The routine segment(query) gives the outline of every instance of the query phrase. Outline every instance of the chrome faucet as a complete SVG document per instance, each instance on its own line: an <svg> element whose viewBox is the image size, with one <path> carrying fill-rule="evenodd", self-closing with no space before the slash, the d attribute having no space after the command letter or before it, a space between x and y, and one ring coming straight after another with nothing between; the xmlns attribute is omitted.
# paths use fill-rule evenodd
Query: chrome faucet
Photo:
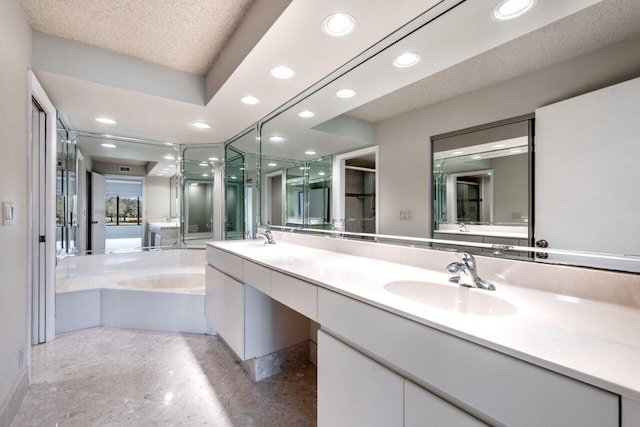
<svg viewBox="0 0 640 427"><path fill-rule="evenodd" d="M468 232L470 231L466 228L466 224L464 223L459 223L459 231L462 232Z"/></svg>
<svg viewBox="0 0 640 427"><path fill-rule="evenodd" d="M276 243L274 239L269 226L268 226L263 230L265 231L260 231L256 232L257 236L262 236L265 240L265 244L270 244L272 245Z"/></svg>
<svg viewBox="0 0 640 427"><path fill-rule="evenodd" d="M458 273L458 275L454 276L449 279L450 282L457 283L462 286L491 290L495 290L495 286L489 282L482 279L477 275L475 258L471 254L463 252L462 254L462 262L453 262L447 266L447 270L451 273Z"/></svg>

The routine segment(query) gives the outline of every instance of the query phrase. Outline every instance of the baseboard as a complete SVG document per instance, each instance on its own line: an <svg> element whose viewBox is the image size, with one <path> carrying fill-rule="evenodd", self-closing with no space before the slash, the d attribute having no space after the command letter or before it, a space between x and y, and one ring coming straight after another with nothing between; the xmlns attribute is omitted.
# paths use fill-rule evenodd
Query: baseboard
<svg viewBox="0 0 640 427"><path fill-rule="evenodd" d="M4 407L0 408L0 426L10 426L18 411L25 397L29 387L28 369L24 369L21 374L20 378L14 387Z"/></svg>

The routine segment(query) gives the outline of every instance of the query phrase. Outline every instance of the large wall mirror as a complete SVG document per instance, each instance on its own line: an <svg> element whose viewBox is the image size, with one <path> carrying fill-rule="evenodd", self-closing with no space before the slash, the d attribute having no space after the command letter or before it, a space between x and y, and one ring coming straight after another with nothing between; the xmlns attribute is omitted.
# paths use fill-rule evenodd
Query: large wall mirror
<svg viewBox="0 0 640 427"><path fill-rule="evenodd" d="M639 178L631 162L639 157L637 140L639 121L628 116L639 109L640 91L633 79L640 77L640 12L635 1L620 0L536 1L530 12L510 21L499 21L490 16L497 0L443 1L260 122L261 151L260 175L262 204L260 222L290 228L299 224L304 228L337 226L345 232L349 217L344 194L375 195L374 230L359 228L359 237L421 238L426 246L435 243L429 239L462 240L490 255L495 233L506 232L519 249L494 251L500 256L525 257L540 262L559 262L629 271L640 271L640 245L627 237L640 235L638 222L612 219L636 217L640 195L628 186ZM487 127L519 117L524 133L461 143L454 141L460 132ZM368 190L345 191L344 165L374 171L376 183ZM331 181L324 172L324 193L315 191L311 164L330 164ZM373 163L350 164L341 160L361 150L376 152ZM536 243L548 243L547 259L533 258L535 249L521 250ZM310 208L311 200L328 200L328 209L318 212ZM477 241L470 235L482 228L487 228ZM516 174L504 180L507 169ZM468 231L460 232L460 223L465 223ZM363 224L367 217L363 212L358 221Z"/></svg>

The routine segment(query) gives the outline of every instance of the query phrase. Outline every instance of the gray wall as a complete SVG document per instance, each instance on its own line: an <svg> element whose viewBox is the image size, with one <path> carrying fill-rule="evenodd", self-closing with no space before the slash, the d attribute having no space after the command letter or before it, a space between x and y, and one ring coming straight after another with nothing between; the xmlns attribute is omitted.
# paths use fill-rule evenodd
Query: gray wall
<svg viewBox="0 0 640 427"><path fill-rule="evenodd" d="M5 426L4 410L18 382L27 369L25 356L29 345L28 339L27 290L27 206L28 184L27 156L28 138L27 130L28 104L28 70L31 60L31 30L22 11L19 0L3 0L0 4L0 131L2 135L0 139L0 148L3 154L0 158L0 201L7 201L15 203L15 223L10 226L0 225L0 270L2 279L0 281L0 424ZM24 357L19 359L20 351Z"/></svg>
<svg viewBox="0 0 640 427"><path fill-rule="evenodd" d="M431 166L430 161L431 151L430 140L431 136L534 112L538 108L640 75L640 56L636 54L640 46L640 37L582 56L439 103L411 111L377 123L376 132L379 154L380 192L379 233L397 235L429 237L431 224ZM400 221L398 213L402 210L412 211L411 220Z"/></svg>
<svg viewBox="0 0 640 427"><path fill-rule="evenodd" d="M282 174L277 176L273 176L270 180L271 186L271 211L270 216L271 224L277 226L282 226L283 197L282 192Z"/></svg>
<svg viewBox="0 0 640 427"><path fill-rule="evenodd" d="M491 163L493 171L494 189L493 195L494 213L494 222L522 222L524 217L528 217L528 154L521 154L496 158L492 159Z"/></svg>

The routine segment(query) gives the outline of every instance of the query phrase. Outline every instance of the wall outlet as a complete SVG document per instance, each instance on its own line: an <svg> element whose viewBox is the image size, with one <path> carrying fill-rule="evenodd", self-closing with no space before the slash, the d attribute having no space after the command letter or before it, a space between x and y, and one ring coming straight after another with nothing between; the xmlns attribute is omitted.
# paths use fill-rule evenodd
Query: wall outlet
<svg viewBox="0 0 640 427"><path fill-rule="evenodd" d="M405 211L400 211L400 220L411 220L411 211L409 210Z"/></svg>

